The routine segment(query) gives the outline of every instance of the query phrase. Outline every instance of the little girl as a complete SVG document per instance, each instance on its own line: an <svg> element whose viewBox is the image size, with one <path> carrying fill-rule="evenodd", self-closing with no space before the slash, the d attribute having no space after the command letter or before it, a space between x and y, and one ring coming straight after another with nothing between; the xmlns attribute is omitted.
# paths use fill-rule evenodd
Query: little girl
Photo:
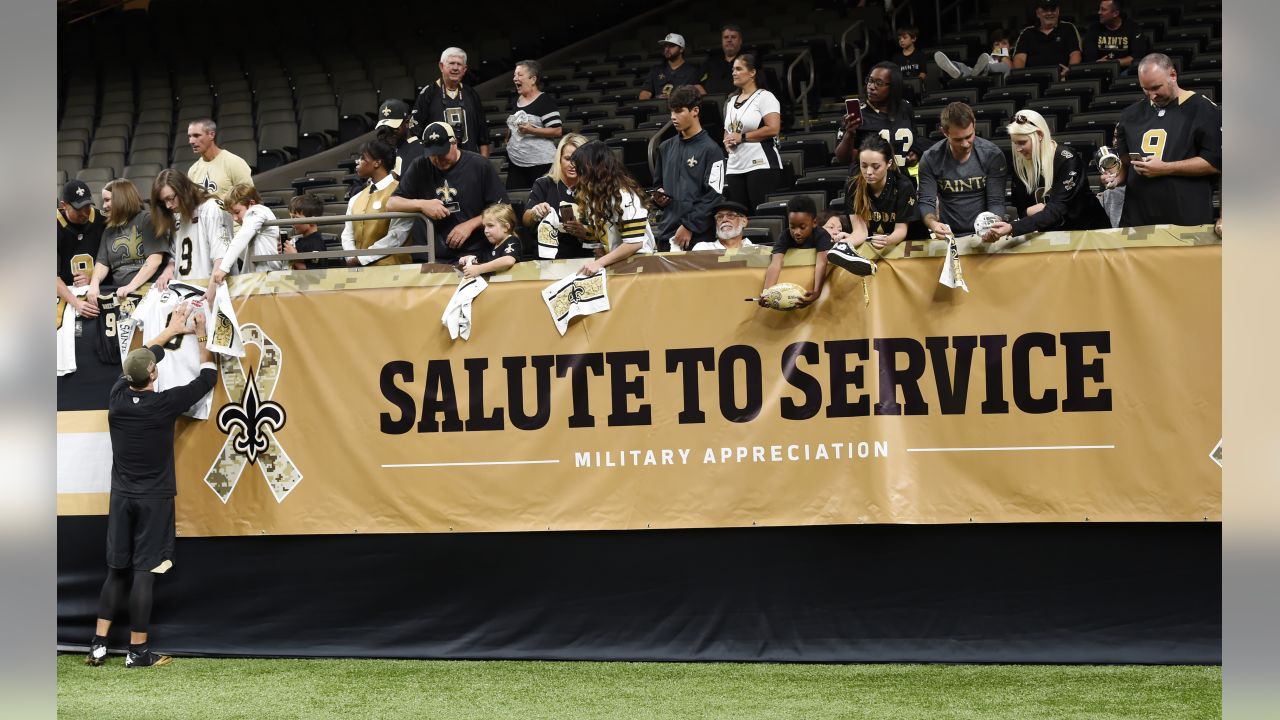
<svg viewBox="0 0 1280 720"><path fill-rule="evenodd" d="M460 258L459 263L465 278L472 278L485 274L505 270L517 263L519 255L519 239L514 233L517 218L511 205L503 203L497 203L485 209L482 214L484 235L492 243L492 247L476 255L470 255Z"/></svg>

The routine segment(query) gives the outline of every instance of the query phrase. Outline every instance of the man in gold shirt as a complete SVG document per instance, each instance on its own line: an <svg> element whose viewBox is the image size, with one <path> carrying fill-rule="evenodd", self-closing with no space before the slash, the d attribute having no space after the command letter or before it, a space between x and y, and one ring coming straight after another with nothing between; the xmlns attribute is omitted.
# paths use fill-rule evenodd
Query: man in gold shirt
<svg viewBox="0 0 1280 720"><path fill-rule="evenodd" d="M396 160L395 150L383 140L372 140L362 146L356 166L356 175L368 180L368 185L349 200L346 214L353 215L386 212L387 201L398 187L399 183L391 172ZM346 221L341 236L343 250L374 249L404 246L413 222L406 219L378 219L380 220ZM346 259L346 264L351 267L374 264L381 265L404 264L411 262L409 254L353 256Z"/></svg>
<svg viewBox="0 0 1280 720"><path fill-rule="evenodd" d="M197 158L187 172L187 176L197 185L202 187L221 201L225 201L228 194L233 186L240 183L253 184L250 168L246 161L230 151L219 148L216 142L217 127L215 122L208 118L200 118L190 122L188 128L188 141Z"/></svg>

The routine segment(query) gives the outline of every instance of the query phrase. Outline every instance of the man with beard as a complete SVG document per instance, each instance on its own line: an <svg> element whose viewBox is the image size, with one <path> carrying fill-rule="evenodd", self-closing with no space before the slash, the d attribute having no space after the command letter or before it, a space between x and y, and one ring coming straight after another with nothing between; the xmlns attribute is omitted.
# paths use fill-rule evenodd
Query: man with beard
<svg viewBox="0 0 1280 720"><path fill-rule="evenodd" d="M684 54L686 44L683 35L670 33L660 41L664 62L654 66L651 70L637 97L641 100L647 100L656 97L666 99L675 88L685 85L694 85L700 94L705 94L705 89L698 85L704 77L699 68L685 61Z"/></svg>
<svg viewBox="0 0 1280 720"><path fill-rule="evenodd" d="M697 243L691 250L696 251L720 251L754 246L752 242L742 235L748 223L748 209L739 203L727 200L723 200L712 207L716 240Z"/></svg>

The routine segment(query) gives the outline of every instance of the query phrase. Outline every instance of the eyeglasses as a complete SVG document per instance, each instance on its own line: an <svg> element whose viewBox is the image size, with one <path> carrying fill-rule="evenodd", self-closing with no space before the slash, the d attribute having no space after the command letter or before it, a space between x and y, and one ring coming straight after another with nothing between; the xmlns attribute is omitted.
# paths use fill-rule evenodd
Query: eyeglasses
<svg viewBox="0 0 1280 720"><path fill-rule="evenodd" d="M1015 115L1012 122L1019 124L1034 125L1034 123L1026 116L1020 113Z"/></svg>
<svg viewBox="0 0 1280 720"><path fill-rule="evenodd" d="M736 219L744 216L739 213L730 211L723 211L715 213L714 218L717 221L728 219Z"/></svg>
<svg viewBox="0 0 1280 720"><path fill-rule="evenodd" d="M890 85L890 82L886 81L873 77L868 77L866 81L868 86L877 87L885 87Z"/></svg>

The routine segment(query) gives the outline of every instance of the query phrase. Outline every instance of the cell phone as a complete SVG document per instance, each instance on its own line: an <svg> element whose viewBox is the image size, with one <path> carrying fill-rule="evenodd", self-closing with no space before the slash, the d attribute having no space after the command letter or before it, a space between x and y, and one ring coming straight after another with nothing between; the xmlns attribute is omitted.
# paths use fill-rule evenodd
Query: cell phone
<svg viewBox="0 0 1280 720"><path fill-rule="evenodd" d="M560 208L560 216L561 222L569 222L575 220L574 207L573 205L565 205Z"/></svg>
<svg viewBox="0 0 1280 720"><path fill-rule="evenodd" d="M1130 152L1128 155L1130 162L1140 161L1144 161L1146 156L1141 153L1134 152Z"/></svg>
<svg viewBox="0 0 1280 720"><path fill-rule="evenodd" d="M862 114L860 103L857 99L846 99L845 102L846 114L849 115L856 116L861 120Z"/></svg>

